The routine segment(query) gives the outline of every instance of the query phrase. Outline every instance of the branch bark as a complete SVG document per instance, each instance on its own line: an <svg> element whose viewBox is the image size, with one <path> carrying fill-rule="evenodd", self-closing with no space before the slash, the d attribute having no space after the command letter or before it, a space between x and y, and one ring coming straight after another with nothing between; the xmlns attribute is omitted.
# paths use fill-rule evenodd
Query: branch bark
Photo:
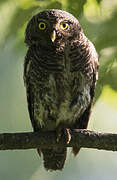
<svg viewBox="0 0 117 180"><path fill-rule="evenodd" d="M17 133L6 133L0 134L0 150L4 150L21 149L26 149L39 148L46 147L44 148L55 147L60 147L62 146L71 147L75 145L80 146L78 147L89 148L100 149L104 150L117 151L117 134L107 133L101 133L93 131L81 129L77 130L75 130L71 132L71 139L68 145L67 143L66 145L65 140L63 136L59 142L56 142L56 136L55 132L41 132L39 133L35 132Z"/></svg>

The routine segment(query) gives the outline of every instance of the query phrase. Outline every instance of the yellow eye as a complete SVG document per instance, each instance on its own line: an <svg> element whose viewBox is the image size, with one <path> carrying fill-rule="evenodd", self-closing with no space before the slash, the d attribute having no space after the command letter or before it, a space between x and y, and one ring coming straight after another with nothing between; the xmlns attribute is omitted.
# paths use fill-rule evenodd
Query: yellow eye
<svg viewBox="0 0 117 180"><path fill-rule="evenodd" d="M68 23L64 22L63 21L60 25L60 26L63 30L67 30L68 28Z"/></svg>
<svg viewBox="0 0 117 180"><path fill-rule="evenodd" d="M40 22L39 25L38 25L40 30L45 30L46 28L46 23L44 22Z"/></svg>

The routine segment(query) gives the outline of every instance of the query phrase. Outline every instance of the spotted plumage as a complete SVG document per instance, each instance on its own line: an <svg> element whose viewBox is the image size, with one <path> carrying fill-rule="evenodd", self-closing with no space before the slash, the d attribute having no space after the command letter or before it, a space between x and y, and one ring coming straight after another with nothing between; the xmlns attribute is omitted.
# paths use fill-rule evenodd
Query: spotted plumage
<svg viewBox="0 0 117 180"><path fill-rule="evenodd" d="M64 11L51 9L52 10L46 10L32 17L27 26L26 31L25 38L25 42L28 46L28 50L25 58L24 67L24 79L26 87L27 95L28 106L30 117L34 131L55 131L58 137L65 136L67 141L69 138L69 132L75 129L82 129L87 128L89 118L94 96L94 92L97 75L98 63L98 57L95 49L92 43L88 40L84 34L80 24L77 19L70 14ZM44 165L47 170L62 170L64 166L65 161L67 152L67 148L60 147L62 148L48 148L46 149L42 148L38 149L39 155L42 151L44 161ZM73 147L73 152L75 155L79 152L79 147Z"/></svg>

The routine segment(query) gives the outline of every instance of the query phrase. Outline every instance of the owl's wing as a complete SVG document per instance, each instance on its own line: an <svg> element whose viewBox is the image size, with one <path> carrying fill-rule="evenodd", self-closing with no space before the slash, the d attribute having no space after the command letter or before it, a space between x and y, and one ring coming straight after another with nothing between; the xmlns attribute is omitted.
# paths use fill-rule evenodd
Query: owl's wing
<svg viewBox="0 0 117 180"><path fill-rule="evenodd" d="M94 97L95 83L95 79L94 81L92 86L90 87L90 91L91 101L89 105L80 118L77 119L74 125L74 130L73 131L77 132L77 129L87 129L88 124L91 112L91 108L93 103ZM73 154L76 156L78 153L80 149L78 146L74 146L72 149ZM94 80L96 76L97 72L94 72Z"/></svg>
<svg viewBox="0 0 117 180"><path fill-rule="evenodd" d="M88 124L89 119L91 111L91 109L93 102L94 98L95 84L95 79L93 83L93 84L90 88L90 94L91 100L89 105L80 118L77 119L75 124L74 127L76 129L86 129ZM95 77L95 72L94 75Z"/></svg>
<svg viewBox="0 0 117 180"><path fill-rule="evenodd" d="M89 40L89 46L91 53L90 60L89 58L90 65L92 68L92 83L90 87L90 94L91 100L89 105L80 118L77 119L74 125L74 130L77 131L77 129L86 129L88 125L88 123L90 116L92 105L93 104L95 91L96 81L98 78L98 69L99 65L98 60L98 56L96 51L92 43ZM80 148L78 147L73 147L73 151L74 155L77 155L78 151L79 153Z"/></svg>
<svg viewBox="0 0 117 180"><path fill-rule="evenodd" d="M37 125L37 121L34 120L34 92L32 88L32 86L30 82L31 80L30 81L30 76L29 69L30 71L31 61L29 57L28 56L28 52L25 58L24 69L24 83L26 87L27 101L28 105L28 109L30 118L34 131L39 131L39 128L40 130L38 123ZM37 149L39 156L41 156L41 152L39 148Z"/></svg>
<svg viewBox="0 0 117 180"><path fill-rule="evenodd" d="M30 71L29 73L31 64L31 58L30 60L31 56L29 59L28 52L25 58L24 69L24 83L26 87L26 93L27 97L28 109L30 118L34 131L38 131L39 129L38 125L37 125L35 120L34 119L34 92L32 88L30 76Z"/></svg>

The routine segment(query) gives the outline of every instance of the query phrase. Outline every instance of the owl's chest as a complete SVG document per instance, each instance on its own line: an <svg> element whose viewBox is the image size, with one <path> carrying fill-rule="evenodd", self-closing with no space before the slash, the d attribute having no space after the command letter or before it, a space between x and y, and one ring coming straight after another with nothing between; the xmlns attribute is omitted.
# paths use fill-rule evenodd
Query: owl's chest
<svg viewBox="0 0 117 180"><path fill-rule="evenodd" d="M53 92L50 94L58 94L56 95L60 98L59 99L65 100L64 99L69 93L69 96L71 92L71 88L73 79L73 73L71 71L71 62L69 58L65 56L61 59L61 64L62 70L58 72L51 72L48 74L48 78L47 80L48 88Z"/></svg>
<svg viewBox="0 0 117 180"><path fill-rule="evenodd" d="M70 58L66 55L65 50L63 53L63 50L60 54L60 52L56 54L57 53L48 53L51 55L47 56L46 54L39 55L41 56L37 59L34 59L31 70L34 77L33 79L36 80L37 83L36 84L42 89L44 93L46 88L47 92L47 93L54 94L58 91L60 91L60 89L64 91L67 90L67 91L70 90L71 83L73 78L72 77L71 69L72 65Z"/></svg>

